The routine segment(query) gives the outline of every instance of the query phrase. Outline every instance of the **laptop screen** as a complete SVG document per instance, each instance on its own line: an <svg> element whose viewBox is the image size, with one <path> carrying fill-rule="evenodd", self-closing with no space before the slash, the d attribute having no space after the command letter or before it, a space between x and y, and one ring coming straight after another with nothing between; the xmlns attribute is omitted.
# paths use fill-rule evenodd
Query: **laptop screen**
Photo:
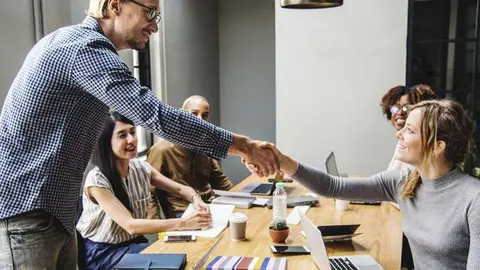
<svg viewBox="0 0 480 270"><path fill-rule="evenodd" d="M339 176L338 170L335 158L334 152L332 151L326 160L325 164L326 166L327 173L334 176Z"/></svg>
<svg viewBox="0 0 480 270"><path fill-rule="evenodd" d="M298 211L300 216L302 229L305 233L306 237L307 246L310 250L311 255L314 262L318 267L319 269L324 270L332 270L329 262L326 248L322 237L322 233L318 229L306 216L302 211Z"/></svg>

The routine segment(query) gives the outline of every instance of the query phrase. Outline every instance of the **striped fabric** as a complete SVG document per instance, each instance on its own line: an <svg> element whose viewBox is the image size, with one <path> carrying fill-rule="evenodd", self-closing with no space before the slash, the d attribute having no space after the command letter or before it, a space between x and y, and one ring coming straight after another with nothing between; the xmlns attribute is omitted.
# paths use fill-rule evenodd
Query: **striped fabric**
<svg viewBox="0 0 480 270"><path fill-rule="evenodd" d="M215 269L222 270L287 270L287 262L286 258L258 257L249 257L227 256L213 256L208 259L206 263L201 269L204 270L211 270Z"/></svg>
<svg viewBox="0 0 480 270"><path fill-rule="evenodd" d="M89 187L100 187L108 189L113 192L112 187L109 181L100 171L97 166L89 172L85 181L83 201L83 211L77 225L77 229L83 237L95 242L115 244L123 243L137 237L139 235L131 235L110 218L99 205L93 202L87 195L86 190ZM150 194L149 190L151 177L151 167L145 162L138 159L133 159L129 161L129 168L126 180L122 178L122 183L127 192L133 212L132 217L139 219L145 219L147 216L147 208Z"/></svg>

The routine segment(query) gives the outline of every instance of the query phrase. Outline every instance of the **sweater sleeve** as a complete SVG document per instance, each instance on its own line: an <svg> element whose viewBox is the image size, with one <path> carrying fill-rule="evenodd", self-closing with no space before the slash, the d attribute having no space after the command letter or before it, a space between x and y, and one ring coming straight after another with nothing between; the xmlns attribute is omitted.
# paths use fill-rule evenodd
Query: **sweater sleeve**
<svg viewBox="0 0 480 270"><path fill-rule="evenodd" d="M476 269L480 269L480 194L477 194L472 203L467 213L467 217L470 236L469 252L468 254L467 269L471 270Z"/></svg>
<svg viewBox="0 0 480 270"><path fill-rule="evenodd" d="M298 171L291 177L312 191L323 196L351 200L368 200L391 201L396 201L398 197L400 183L409 170L390 170L365 178L343 178L330 175L323 171L299 163Z"/></svg>

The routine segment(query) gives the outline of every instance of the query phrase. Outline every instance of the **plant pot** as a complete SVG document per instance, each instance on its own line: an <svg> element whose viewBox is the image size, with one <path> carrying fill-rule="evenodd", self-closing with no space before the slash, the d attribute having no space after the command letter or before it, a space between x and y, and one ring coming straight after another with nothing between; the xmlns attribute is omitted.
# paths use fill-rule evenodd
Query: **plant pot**
<svg viewBox="0 0 480 270"><path fill-rule="evenodd" d="M285 243L285 241L288 237L289 233L289 228L287 228L287 229L279 231L277 230L269 229L269 233L271 238L272 238L273 242L278 243Z"/></svg>

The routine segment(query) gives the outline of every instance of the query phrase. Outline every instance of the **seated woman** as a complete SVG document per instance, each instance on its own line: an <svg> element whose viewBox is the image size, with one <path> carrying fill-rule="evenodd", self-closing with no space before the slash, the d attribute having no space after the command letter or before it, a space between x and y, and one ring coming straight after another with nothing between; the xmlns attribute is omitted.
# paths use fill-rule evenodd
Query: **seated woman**
<svg viewBox="0 0 480 270"><path fill-rule="evenodd" d="M382 97L380 106L382 107L382 112L391 123L397 132L405 126L405 122L409 112L409 107L421 101L436 99L435 94L429 85L420 84L412 87L398 86L392 88ZM388 169L400 169L404 167L408 167L408 165L395 158L395 153L390 163ZM397 151L398 145L397 146L395 152Z"/></svg>
<svg viewBox="0 0 480 270"><path fill-rule="evenodd" d="M264 147L269 147L273 150L280 162L281 170L314 192L320 195L350 200L372 200L395 201L400 205L404 232L409 241L416 269L480 269L480 180L463 173L455 166L465 158L471 140L472 123L463 109L457 102L450 100L432 100L421 102L413 106L404 127L396 133L399 141L397 159L410 165L415 169L388 170L365 179L348 179L332 176L320 170L301 164L278 151L273 145L265 143ZM248 165L251 170L255 171L255 167Z"/></svg>
<svg viewBox="0 0 480 270"><path fill-rule="evenodd" d="M211 226L211 216L206 205L192 188L181 185L165 177L145 162L136 159L137 151L137 140L134 123L114 111L108 120L94 151L92 161L96 167L89 172L84 184L83 211L77 225L77 229L85 240L86 260L87 269L112 269L126 253L138 253L147 247L146 239L142 234L176 230L199 229ZM198 211L194 214L183 218L164 220L146 220L150 184L191 202Z"/></svg>

